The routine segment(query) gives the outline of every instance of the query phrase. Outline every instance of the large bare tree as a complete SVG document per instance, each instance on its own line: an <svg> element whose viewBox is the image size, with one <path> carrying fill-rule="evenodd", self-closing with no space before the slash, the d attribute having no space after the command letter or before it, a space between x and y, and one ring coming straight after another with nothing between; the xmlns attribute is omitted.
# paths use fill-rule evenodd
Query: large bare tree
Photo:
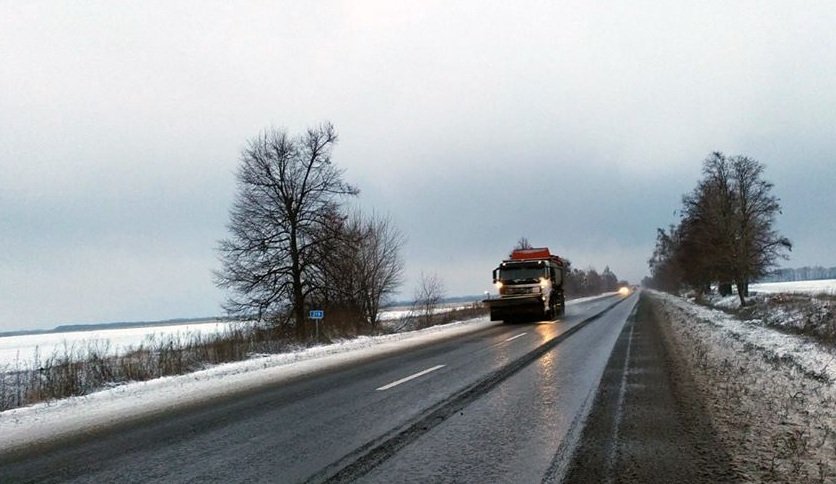
<svg viewBox="0 0 836 484"><path fill-rule="evenodd" d="M250 140L242 153L237 175L238 194L230 213L229 238L221 241L219 249L223 269L215 274L218 285L231 291L226 307L233 314L263 318L292 317L298 336L305 337L306 298L315 288L304 278L314 260L311 256L318 245L325 242L322 228L338 210L344 197L358 194L359 190L343 181L343 172L332 164L331 153L338 136L330 123L325 123L293 138L284 131L269 129Z"/></svg>
<svg viewBox="0 0 836 484"><path fill-rule="evenodd" d="M754 159L744 156L735 156L730 159L732 184L736 205L734 231L732 245L734 257L732 271L741 302L744 305L750 281L766 274L769 269L775 266L777 260L786 257L786 251L792 248L791 242L785 237L780 235L774 227L775 218L781 211L779 200L771 191L774 185L763 179L764 165Z"/></svg>

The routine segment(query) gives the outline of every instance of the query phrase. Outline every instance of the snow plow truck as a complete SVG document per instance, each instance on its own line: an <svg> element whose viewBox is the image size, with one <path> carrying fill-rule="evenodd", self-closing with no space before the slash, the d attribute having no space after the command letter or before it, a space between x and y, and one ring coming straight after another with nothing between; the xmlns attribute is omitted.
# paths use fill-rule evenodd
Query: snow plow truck
<svg viewBox="0 0 836 484"><path fill-rule="evenodd" d="M482 301L489 307L492 321L501 320L507 322L512 322L528 318L543 319L552 319L565 314L565 302L563 286L565 272L568 268L567 261L550 253L549 248L514 249L509 259L504 260L493 272L493 281L499 296Z"/></svg>

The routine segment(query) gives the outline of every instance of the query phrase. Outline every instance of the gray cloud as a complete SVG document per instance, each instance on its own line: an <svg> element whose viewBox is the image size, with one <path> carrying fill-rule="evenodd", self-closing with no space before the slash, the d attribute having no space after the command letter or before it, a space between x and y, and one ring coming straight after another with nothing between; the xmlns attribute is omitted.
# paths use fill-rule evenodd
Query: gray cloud
<svg viewBox="0 0 836 484"><path fill-rule="evenodd" d="M410 239L406 251L410 282L422 271L440 273L454 295L486 290L490 269L521 234L570 258L577 265L611 266L617 274L635 280L644 274L656 227L674 222L680 196L696 183L702 158L711 150L749 154L765 162L786 210L779 227L797 243L790 265L833 264L835 198L832 194L836 83L836 7L830 2L806 2L804 10L783 2L635 2L576 2L501 3L361 2L209 5L203 2L119 5L3 4L0 11L0 199L0 329L53 325L57 322L178 317L218 313L222 294L211 285L215 241L223 236L238 154L247 139L270 125L297 131L326 118L334 122L342 136L334 158L363 192L359 205L391 214Z"/></svg>

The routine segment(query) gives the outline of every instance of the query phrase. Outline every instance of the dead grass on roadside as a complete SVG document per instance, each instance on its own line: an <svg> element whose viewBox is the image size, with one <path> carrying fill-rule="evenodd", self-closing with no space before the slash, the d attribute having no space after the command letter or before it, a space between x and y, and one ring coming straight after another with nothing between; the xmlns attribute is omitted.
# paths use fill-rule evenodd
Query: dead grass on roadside
<svg viewBox="0 0 836 484"><path fill-rule="evenodd" d="M162 337L151 336L139 345L114 356L108 342L92 341L82 345L66 345L47 356L36 354L31 362L25 364L20 362L0 368L0 411L56 399L83 395L111 386L192 372L212 365L246 359L256 354L283 352L297 345L290 340L277 336L273 330L252 325L239 324L228 328L222 332L208 335L198 334L189 336L173 335Z"/></svg>
<svg viewBox="0 0 836 484"><path fill-rule="evenodd" d="M458 321L463 321L484 316L489 314L489 308L481 302L473 302L471 304L453 309L449 311L439 312L428 316L420 313L417 309L413 309L403 316L391 322L390 325L383 327L382 331L388 333L394 333L415 330Z"/></svg>

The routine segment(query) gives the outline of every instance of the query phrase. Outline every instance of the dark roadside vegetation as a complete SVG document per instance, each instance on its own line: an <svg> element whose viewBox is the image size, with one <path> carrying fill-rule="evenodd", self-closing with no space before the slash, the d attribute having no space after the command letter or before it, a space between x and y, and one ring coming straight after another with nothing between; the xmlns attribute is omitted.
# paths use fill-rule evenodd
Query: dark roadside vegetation
<svg viewBox="0 0 836 484"><path fill-rule="evenodd" d="M775 229L777 216L781 213L780 199L772 193L773 184L764 179L765 166L747 156L727 156L717 151L704 160L702 176L693 191L683 196L679 223L657 231L656 247L649 261L651 276L642 280L643 285L723 310L748 323L762 325L779 332L802 335L832 348L836 341L836 320L833 294L749 294L749 282L824 278L831 274L823 267L773 270L793 245ZM733 332L725 332L711 322L657 294L651 296L660 321L664 321L698 384L716 434L723 443L743 481L764 482L834 482L834 398L834 382L822 370L801 368L791 355L771 352ZM738 303L728 302L735 290Z"/></svg>

